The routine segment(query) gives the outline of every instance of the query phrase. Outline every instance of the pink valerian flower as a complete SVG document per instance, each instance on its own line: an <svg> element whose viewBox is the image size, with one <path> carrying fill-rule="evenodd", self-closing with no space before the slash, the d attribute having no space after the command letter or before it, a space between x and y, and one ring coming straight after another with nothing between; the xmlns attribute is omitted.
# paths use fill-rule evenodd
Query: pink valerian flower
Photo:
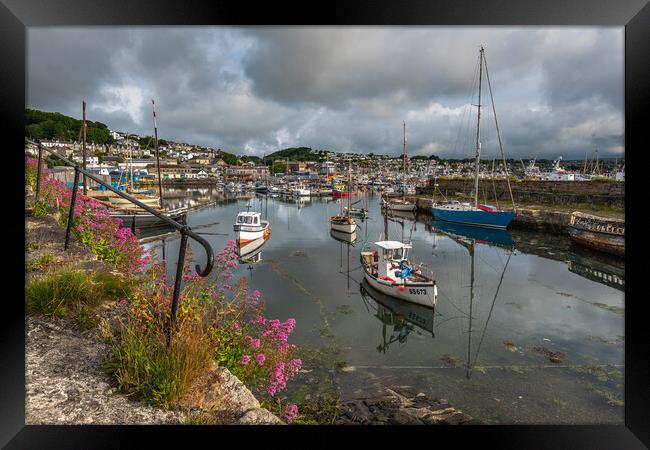
<svg viewBox="0 0 650 450"><path fill-rule="evenodd" d="M261 296L261 294L259 290L255 290L248 296L248 300L252 303L257 303L259 299Z"/></svg>
<svg viewBox="0 0 650 450"><path fill-rule="evenodd" d="M288 333L291 333L295 327L296 322L295 319L291 318L288 318L283 325Z"/></svg>
<svg viewBox="0 0 650 450"><path fill-rule="evenodd" d="M270 376L269 383L267 387L267 393L272 396L286 388L286 383L288 379L287 375L284 373L285 369L285 364L282 362L278 362L274 368Z"/></svg>
<svg viewBox="0 0 650 450"><path fill-rule="evenodd" d="M263 365L266 359L265 355L263 354L258 354L256 358L256 361L260 366Z"/></svg>
<svg viewBox="0 0 650 450"><path fill-rule="evenodd" d="M240 327L239 326L237 322L235 320L231 325L231 329L235 331L238 331Z"/></svg>
<svg viewBox="0 0 650 450"><path fill-rule="evenodd" d="M232 289L230 288L232 287L228 284L224 284L223 287L223 289L228 290Z"/></svg>
<svg viewBox="0 0 650 450"><path fill-rule="evenodd" d="M247 365L251 360L250 356L248 355L243 355L240 361L240 364L245 365Z"/></svg>
<svg viewBox="0 0 650 450"><path fill-rule="evenodd" d="M298 406L295 404L290 404L285 407L284 414L285 419L289 424L293 422L298 413Z"/></svg>
<svg viewBox="0 0 650 450"><path fill-rule="evenodd" d="M121 305L125 305L127 304L127 300L124 298L120 298L118 302L120 306Z"/></svg>
<svg viewBox="0 0 650 450"><path fill-rule="evenodd" d="M266 323L266 319L262 316L258 316L250 322L253 324L265 325Z"/></svg>
<svg viewBox="0 0 650 450"><path fill-rule="evenodd" d="M302 366L302 360L298 358L297 358L290 360L287 366L289 378L294 378Z"/></svg>

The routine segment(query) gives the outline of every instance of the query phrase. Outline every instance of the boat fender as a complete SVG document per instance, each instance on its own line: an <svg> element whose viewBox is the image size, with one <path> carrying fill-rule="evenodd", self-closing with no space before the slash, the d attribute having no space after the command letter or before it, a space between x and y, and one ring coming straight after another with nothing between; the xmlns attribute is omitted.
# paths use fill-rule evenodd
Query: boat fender
<svg viewBox="0 0 650 450"><path fill-rule="evenodd" d="M381 280L386 281L393 283L394 284L397 282L392 278L387 276L383 276L378 278Z"/></svg>
<svg viewBox="0 0 650 450"><path fill-rule="evenodd" d="M400 285L398 289L399 289L400 292L403 292L405 290L405 286L404 285Z"/></svg>

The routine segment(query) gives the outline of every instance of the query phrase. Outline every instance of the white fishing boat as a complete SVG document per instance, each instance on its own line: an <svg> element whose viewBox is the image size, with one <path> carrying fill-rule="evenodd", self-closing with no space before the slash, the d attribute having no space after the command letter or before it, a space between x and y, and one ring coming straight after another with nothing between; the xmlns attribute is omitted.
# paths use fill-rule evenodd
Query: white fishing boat
<svg viewBox="0 0 650 450"><path fill-rule="evenodd" d="M271 231L270 223L265 220L261 220L261 212L253 212L248 211L244 212L240 212L237 217L233 228L234 228L237 245L241 248L258 239L266 240L270 237Z"/></svg>
<svg viewBox="0 0 650 450"><path fill-rule="evenodd" d="M364 270L364 277L373 288L384 294L413 303L433 308L436 304L437 298L437 288L436 281L430 276L425 274L425 269L418 267L408 260L408 252L413 245L397 241L380 241L374 243L378 250L361 252L361 263Z"/></svg>

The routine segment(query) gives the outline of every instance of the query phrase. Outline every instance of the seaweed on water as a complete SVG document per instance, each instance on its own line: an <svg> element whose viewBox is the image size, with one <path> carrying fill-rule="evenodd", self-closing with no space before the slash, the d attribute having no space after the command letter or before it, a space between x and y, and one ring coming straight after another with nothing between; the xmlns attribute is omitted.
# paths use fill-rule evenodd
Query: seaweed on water
<svg viewBox="0 0 650 450"><path fill-rule="evenodd" d="M543 355L550 361L554 363L563 363L566 359L566 355L560 352L556 352L552 351L545 347L533 347L532 350Z"/></svg>

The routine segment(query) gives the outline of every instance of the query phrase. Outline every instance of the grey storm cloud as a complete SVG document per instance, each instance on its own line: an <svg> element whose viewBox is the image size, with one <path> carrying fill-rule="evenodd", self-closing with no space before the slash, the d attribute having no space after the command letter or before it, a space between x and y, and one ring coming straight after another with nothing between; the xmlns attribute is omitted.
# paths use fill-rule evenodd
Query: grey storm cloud
<svg viewBox="0 0 650 450"><path fill-rule="evenodd" d="M409 153L458 157L471 156L471 139L458 136L474 134L476 93L472 90L480 45L484 45L506 154L510 157L584 158L585 153L598 149L600 154L623 154L623 28L518 27L76 27L72 28L28 28L27 106L80 117L82 99L88 103L88 118L106 123L112 129L152 135L151 98L155 99L160 137L224 149L234 152L260 155L293 145L332 150L400 154L402 146L402 120L407 122ZM489 118L489 103L482 133L486 157L494 157L498 149Z"/></svg>

